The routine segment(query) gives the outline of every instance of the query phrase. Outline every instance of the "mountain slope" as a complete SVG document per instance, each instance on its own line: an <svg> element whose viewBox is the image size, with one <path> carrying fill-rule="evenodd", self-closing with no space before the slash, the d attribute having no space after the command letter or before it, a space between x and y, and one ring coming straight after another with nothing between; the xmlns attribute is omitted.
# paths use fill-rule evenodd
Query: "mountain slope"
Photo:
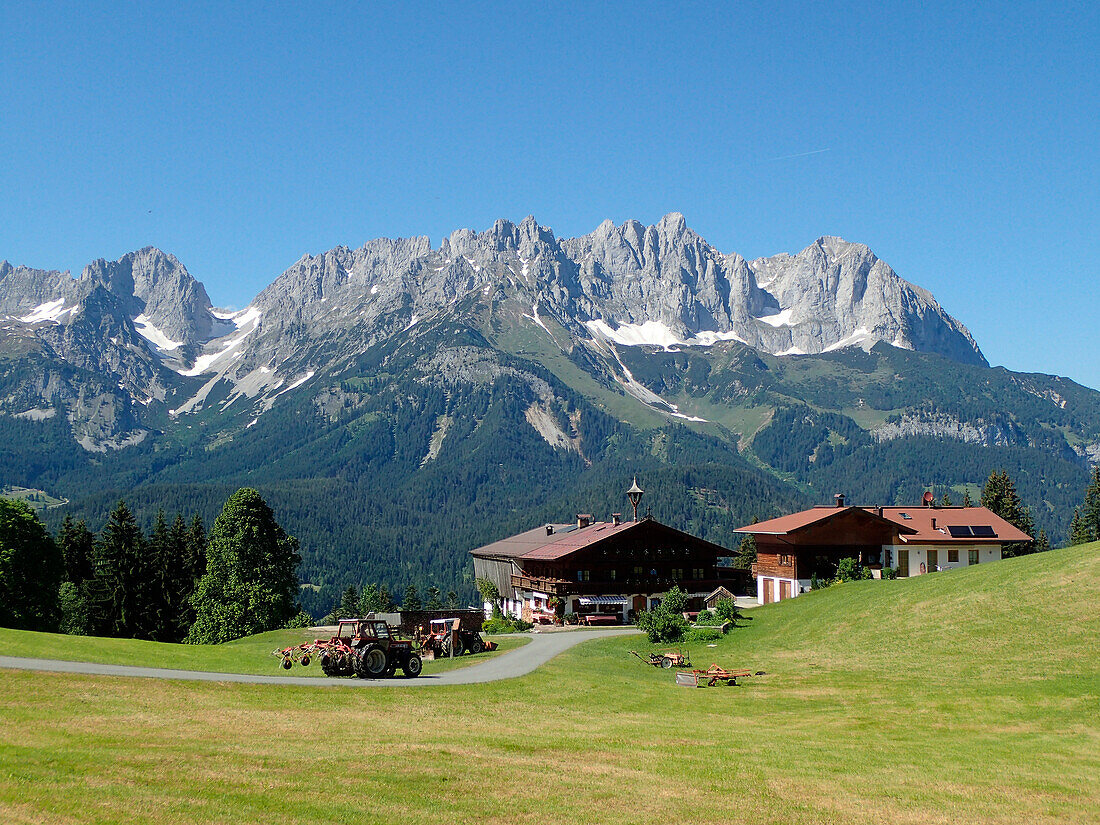
<svg viewBox="0 0 1100 825"><path fill-rule="evenodd" d="M47 490L96 523L116 498L213 514L233 484L259 486L303 541L306 577L329 588L351 579L468 587L465 550L533 522L623 508L622 481L640 472L656 515L728 546L735 525L845 493L855 500L886 504L913 502L929 483L959 499L998 467L1010 468L1039 525L1063 536L1092 464L1100 460L1100 395L1065 379L990 369L969 332L922 289L904 281L866 247L825 236L801 252L753 261L718 252L673 213L654 225L604 223L588 236L562 240L534 220L498 221L486 232L455 231L434 250L427 238L381 239L300 259L238 313L213 309L204 289L174 257L151 248L87 266L80 276L0 265L0 433L9 436L0 463L6 482Z"/></svg>

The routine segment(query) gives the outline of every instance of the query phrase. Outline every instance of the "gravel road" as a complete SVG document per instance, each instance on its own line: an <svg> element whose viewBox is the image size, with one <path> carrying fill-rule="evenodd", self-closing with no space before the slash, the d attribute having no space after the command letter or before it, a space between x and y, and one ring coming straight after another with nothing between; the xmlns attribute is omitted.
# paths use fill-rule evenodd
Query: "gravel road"
<svg viewBox="0 0 1100 825"><path fill-rule="evenodd" d="M327 678L222 673L16 657L0 656L0 668L83 674L219 682L305 686L322 688L404 687L485 683L526 675L562 652L582 642L614 636L640 633L634 628L592 629L532 634L530 642L517 649L468 667L433 675L426 674L416 679L393 678L389 679Z"/></svg>

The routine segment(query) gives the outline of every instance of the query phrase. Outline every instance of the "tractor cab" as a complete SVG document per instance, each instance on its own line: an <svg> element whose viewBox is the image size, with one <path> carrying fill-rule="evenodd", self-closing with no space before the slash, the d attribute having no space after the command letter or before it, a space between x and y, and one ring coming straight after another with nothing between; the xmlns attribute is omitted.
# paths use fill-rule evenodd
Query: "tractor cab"
<svg viewBox="0 0 1100 825"><path fill-rule="evenodd" d="M389 628L385 620L351 619L339 620L336 636L340 641L349 646L358 645L365 641L377 640L390 638Z"/></svg>

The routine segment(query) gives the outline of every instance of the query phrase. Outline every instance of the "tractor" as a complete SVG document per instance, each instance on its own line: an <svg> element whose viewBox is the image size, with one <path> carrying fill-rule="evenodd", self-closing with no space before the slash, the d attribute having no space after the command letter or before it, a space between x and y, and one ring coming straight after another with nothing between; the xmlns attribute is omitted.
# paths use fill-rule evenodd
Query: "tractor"
<svg viewBox="0 0 1100 825"><path fill-rule="evenodd" d="M281 656L283 669L290 669L296 660L305 667L317 657L324 673L329 676L357 676L361 678L392 677L400 666L405 677L418 677L422 670L422 658L414 649L412 640L394 638L386 621L371 619L346 619L339 622L336 634L329 639L318 639L313 642L275 651L274 655Z"/></svg>
<svg viewBox="0 0 1100 825"><path fill-rule="evenodd" d="M422 652L429 654L428 658L445 658L452 655L452 646L454 656L460 656L464 653L478 654L485 650L492 650L496 647L495 643L484 641L478 631L465 628L454 629L458 619L432 619L428 625L428 633L420 635L420 647Z"/></svg>

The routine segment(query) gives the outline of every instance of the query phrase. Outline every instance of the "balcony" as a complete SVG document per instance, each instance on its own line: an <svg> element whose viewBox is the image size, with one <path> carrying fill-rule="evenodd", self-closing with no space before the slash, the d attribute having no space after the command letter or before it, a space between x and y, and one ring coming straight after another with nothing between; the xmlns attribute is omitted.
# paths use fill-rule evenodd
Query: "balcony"
<svg viewBox="0 0 1100 825"><path fill-rule="evenodd" d="M687 593L709 592L720 586L729 586L735 579L729 578L686 579L677 580L664 576L627 577L613 580L609 579L595 579L579 581L512 574L511 583L514 588L545 593L552 596L585 595L614 595L636 593L655 593L664 592L676 584Z"/></svg>

